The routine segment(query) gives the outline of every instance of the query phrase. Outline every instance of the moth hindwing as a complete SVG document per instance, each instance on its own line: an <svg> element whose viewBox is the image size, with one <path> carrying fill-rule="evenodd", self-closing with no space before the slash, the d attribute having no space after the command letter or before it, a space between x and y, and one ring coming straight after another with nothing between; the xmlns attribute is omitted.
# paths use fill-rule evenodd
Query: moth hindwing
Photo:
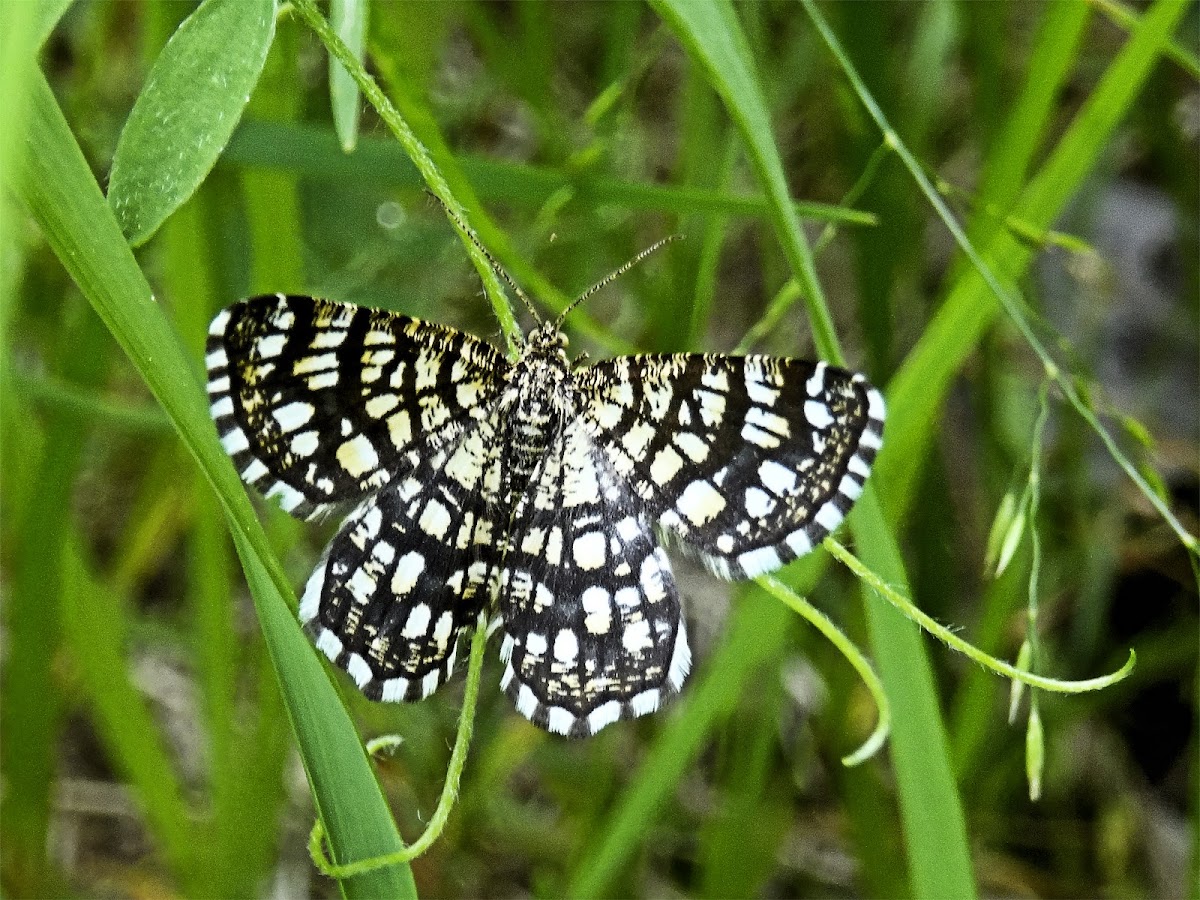
<svg viewBox="0 0 1200 900"><path fill-rule="evenodd" d="M611 722L652 712L682 685L691 663L675 578L657 535L664 534L722 578L754 578L806 553L838 525L863 488L882 438L884 400L863 376L818 363L772 357L681 354L615 357L576 370L567 359L565 337L550 323L531 333L515 363L486 343L456 330L378 310L298 296L273 295L246 300L219 313L210 327L207 354L209 400L222 442L245 481L295 515L311 518L340 509L351 510L302 593L300 617L319 648L373 700L416 700L430 695L452 673L459 641L484 616L502 629L503 688L523 715L553 733L591 735Z"/></svg>

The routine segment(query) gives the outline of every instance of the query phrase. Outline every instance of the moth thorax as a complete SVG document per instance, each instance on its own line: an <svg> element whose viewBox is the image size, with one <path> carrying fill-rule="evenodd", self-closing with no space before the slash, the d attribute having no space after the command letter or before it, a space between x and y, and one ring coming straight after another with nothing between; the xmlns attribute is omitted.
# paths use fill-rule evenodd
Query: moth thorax
<svg viewBox="0 0 1200 900"><path fill-rule="evenodd" d="M512 385L513 402L509 410L508 427L509 440L515 455L514 464L518 470L528 468L528 476L553 445L566 420L572 413L570 378L567 369L552 358L532 357L514 367Z"/></svg>

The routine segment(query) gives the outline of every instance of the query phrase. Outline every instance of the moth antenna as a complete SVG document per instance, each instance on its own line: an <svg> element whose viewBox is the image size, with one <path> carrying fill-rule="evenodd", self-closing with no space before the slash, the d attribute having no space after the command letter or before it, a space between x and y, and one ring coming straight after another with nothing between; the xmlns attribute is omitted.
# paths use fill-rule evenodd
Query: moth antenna
<svg viewBox="0 0 1200 900"><path fill-rule="evenodd" d="M581 294L566 307L555 320L555 327L559 328L569 313L580 304L624 274L651 254L670 242L683 239L684 235L676 234L665 237L642 251Z"/></svg>
<svg viewBox="0 0 1200 900"><path fill-rule="evenodd" d="M436 201L443 209L445 213L458 228L472 243L480 253L484 256L495 273L506 282L523 303L539 326L543 321L532 302L519 286L501 266L495 258L481 242L473 230L442 198L430 190L426 189L426 193Z"/></svg>

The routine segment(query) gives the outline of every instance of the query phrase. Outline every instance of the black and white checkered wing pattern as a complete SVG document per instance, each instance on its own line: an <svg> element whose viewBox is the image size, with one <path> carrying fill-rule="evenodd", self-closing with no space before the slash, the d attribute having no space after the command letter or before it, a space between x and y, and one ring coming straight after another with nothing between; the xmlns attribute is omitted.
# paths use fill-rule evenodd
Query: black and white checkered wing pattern
<svg viewBox="0 0 1200 900"><path fill-rule="evenodd" d="M860 494L881 441L885 406L881 395L860 375L818 363L783 358L682 355L614 357L577 373L576 380L587 401L581 419L616 472L626 479L656 524L722 578L755 577L807 553L838 525Z"/></svg>
<svg viewBox="0 0 1200 900"><path fill-rule="evenodd" d="M493 593L503 526L509 516L499 503L502 456L493 421L473 422L452 444L422 456L411 473L399 477L361 505L346 521L308 582L301 601L300 618L320 649L337 665L347 671L365 695L374 700L402 701L426 698L451 675L461 633L476 626Z"/></svg>
<svg viewBox="0 0 1200 900"><path fill-rule="evenodd" d="M452 329L379 310L299 296L271 295L243 301L220 312L210 326L207 348L208 389L212 413L222 440L245 482L278 501L284 509L300 517L313 517L331 508L360 501L414 465L422 450L442 445L485 414L498 389L496 375L507 366L501 354L486 343Z"/></svg>
<svg viewBox="0 0 1200 900"><path fill-rule="evenodd" d="M508 552L500 579L499 609L503 622L502 660L506 665L501 685L523 715L552 732L577 736L593 734L614 721L654 712L666 697L679 691L690 667L690 654L676 586L667 558L639 501L578 421L568 423L536 472L515 510Z"/></svg>

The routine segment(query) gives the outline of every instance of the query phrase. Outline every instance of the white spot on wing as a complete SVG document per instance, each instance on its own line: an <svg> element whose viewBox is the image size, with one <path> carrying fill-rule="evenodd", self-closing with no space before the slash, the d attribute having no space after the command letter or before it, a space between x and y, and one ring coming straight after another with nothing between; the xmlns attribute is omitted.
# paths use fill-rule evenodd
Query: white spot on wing
<svg viewBox="0 0 1200 900"><path fill-rule="evenodd" d="M776 507L776 501L764 491L758 488L748 488L745 495L745 506L747 514L752 518L759 519L768 515Z"/></svg>
<svg viewBox="0 0 1200 900"><path fill-rule="evenodd" d="M373 677L370 669L365 659L357 653L352 653L347 662L346 670L360 688L364 687Z"/></svg>
<svg viewBox="0 0 1200 900"><path fill-rule="evenodd" d="M796 483L796 474L779 463L772 460L767 460L760 465L758 475L764 486L778 496L786 496L794 490Z"/></svg>
<svg viewBox="0 0 1200 900"><path fill-rule="evenodd" d="M536 632L530 632L525 639L525 649L530 654L539 657L544 657L548 648L548 644L544 635Z"/></svg>
<svg viewBox="0 0 1200 900"><path fill-rule="evenodd" d="M776 550L772 547L764 547L741 554L738 558L738 562L748 578L754 577L777 569L781 566L782 562Z"/></svg>
<svg viewBox="0 0 1200 900"><path fill-rule="evenodd" d="M786 536L785 543L792 552L798 557L804 556L812 550L812 544L806 533L802 528Z"/></svg>
<svg viewBox="0 0 1200 900"><path fill-rule="evenodd" d="M804 413L806 418L811 425L818 429L823 429L832 424L834 420L825 403L815 400L807 400L804 405Z"/></svg>
<svg viewBox="0 0 1200 900"><path fill-rule="evenodd" d="M388 702L399 702L404 700L407 694L409 683L408 678L399 677L388 679L383 682L383 686L381 700Z"/></svg>
<svg viewBox="0 0 1200 900"><path fill-rule="evenodd" d="M374 446L366 435L360 434L341 444L336 453L337 459L344 469L353 477L359 477L372 470L378 465L379 459Z"/></svg>
<svg viewBox="0 0 1200 900"><path fill-rule="evenodd" d="M213 336L219 336L223 335L230 319L231 315L228 309L223 309L215 316L210 325L208 333Z"/></svg>
<svg viewBox="0 0 1200 900"><path fill-rule="evenodd" d="M437 539L443 538L451 522L451 515L442 504L434 499L430 499L426 505L418 524L426 534Z"/></svg>
<svg viewBox="0 0 1200 900"><path fill-rule="evenodd" d="M440 683L441 673L438 669L434 669L426 674L422 680L422 698L426 698L434 692Z"/></svg>
<svg viewBox="0 0 1200 900"><path fill-rule="evenodd" d="M635 716L647 715L657 710L660 702L660 691L656 688L652 688L637 695L631 699L630 705Z"/></svg>
<svg viewBox="0 0 1200 900"><path fill-rule="evenodd" d="M235 428L221 438L222 445L228 454L232 456L244 450L248 449L249 445L245 433L239 428Z"/></svg>
<svg viewBox="0 0 1200 900"><path fill-rule="evenodd" d="M656 484L667 484L683 466L683 460L672 446L666 446L659 450L655 456L650 470L651 478Z"/></svg>
<svg viewBox="0 0 1200 900"><path fill-rule="evenodd" d="M254 484L260 479L268 474L268 469L259 459L253 459L249 465L241 472L241 476L242 480L249 484Z"/></svg>
<svg viewBox="0 0 1200 900"><path fill-rule="evenodd" d="M292 440L290 446L292 453L299 457L307 457L315 453L319 445L319 436L317 431L312 430L298 433Z"/></svg>
<svg viewBox="0 0 1200 900"><path fill-rule="evenodd" d="M611 626L610 594L604 587L592 586L582 593L581 602L586 615L584 625L591 634L607 634Z"/></svg>
<svg viewBox="0 0 1200 900"><path fill-rule="evenodd" d="M424 603L419 603L411 610L401 633L403 637L412 639L422 637L427 633L431 615L430 607Z"/></svg>
<svg viewBox="0 0 1200 900"><path fill-rule="evenodd" d="M322 629L316 641L316 645L331 661L335 661L341 653L343 648L342 642L333 632L326 629Z"/></svg>
<svg viewBox="0 0 1200 900"><path fill-rule="evenodd" d="M678 510L695 525L702 525L713 519L724 509L726 502L723 496L706 480L697 480L688 485L682 493L676 505Z"/></svg>
<svg viewBox="0 0 1200 900"><path fill-rule="evenodd" d="M870 473L870 467L856 453L849 459L848 468L849 472L854 474L865 480Z"/></svg>
<svg viewBox="0 0 1200 900"><path fill-rule="evenodd" d="M563 628L557 633L553 647L553 655L556 661L567 667L574 666L577 660L579 646L578 639L572 630Z"/></svg>
<svg viewBox="0 0 1200 900"><path fill-rule="evenodd" d="M810 397L817 397L824 391L825 385L825 372L828 365L823 361L817 363L814 373L806 382L806 390Z"/></svg>
<svg viewBox="0 0 1200 900"><path fill-rule="evenodd" d="M400 558L391 581L391 590L398 598L406 595L412 590L425 567L425 561L422 555L414 551L410 551Z"/></svg>
<svg viewBox="0 0 1200 900"><path fill-rule="evenodd" d="M286 336L282 334L272 334L261 337L256 341L255 350L256 354L259 359L263 359L272 358L279 355L282 351L286 341Z"/></svg>
<svg viewBox="0 0 1200 900"><path fill-rule="evenodd" d="M828 531L832 532L842 521L843 515L839 509L831 502L827 502L821 508L815 517L815 521Z"/></svg>
<svg viewBox="0 0 1200 900"><path fill-rule="evenodd" d="M843 476L839 485L839 492L852 500L856 500L862 494L862 485L848 474Z"/></svg>
<svg viewBox="0 0 1200 900"><path fill-rule="evenodd" d="M548 709L548 728L550 732L562 735L568 734L575 722L575 717L571 712L564 708L556 706Z"/></svg>
<svg viewBox="0 0 1200 900"><path fill-rule="evenodd" d="M676 435L673 440L674 444L681 449L692 462L702 462L707 458L709 451L708 445L698 436L690 432L683 432Z"/></svg>
<svg viewBox="0 0 1200 900"><path fill-rule="evenodd" d="M319 605L324 586L325 574L325 564L323 563L317 567L308 580L301 601L299 611L299 619L302 624L306 624L316 618L319 610Z"/></svg>
<svg viewBox="0 0 1200 900"><path fill-rule="evenodd" d="M868 415L878 421L882 422L885 417L885 402L883 397L878 390L872 388L868 390Z"/></svg>
<svg viewBox="0 0 1200 900"><path fill-rule="evenodd" d="M690 670L691 662L691 654L687 639L685 624L680 620L677 630L676 639L668 674L668 684L676 693L680 690L686 677Z"/></svg>
<svg viewBox="0 0 1200 900"><path fill-rule="evenodd" d="M588 727L593 736L607 725L617 722L620 717L621 707L619 702L611 699L594 710L587 717Z"/></svg>
<svg viewBox="0 0 1200 900"><path fill-rule="evenodd" d="M582 569L587 570L598 569L604 565L606 557L604 535L599 532L589 532L576 538L573 545L573 556L577 565Z"/></svg>
<svg viewBox="0 0 1200 900"><path fill-rule="evenodd" d="M532 720L540 704L528 685L521 684L516 702L516 707L519 712L528 719Z"/></svg>
<svg viewBox="0 0 1200 900"><path fill-rule="evenodd" d="M653 647L653 642L650 636L650 624L645 618L629 623L623 630L622 643L626 651L631 654L638 654L642 651Z"/></svg>

